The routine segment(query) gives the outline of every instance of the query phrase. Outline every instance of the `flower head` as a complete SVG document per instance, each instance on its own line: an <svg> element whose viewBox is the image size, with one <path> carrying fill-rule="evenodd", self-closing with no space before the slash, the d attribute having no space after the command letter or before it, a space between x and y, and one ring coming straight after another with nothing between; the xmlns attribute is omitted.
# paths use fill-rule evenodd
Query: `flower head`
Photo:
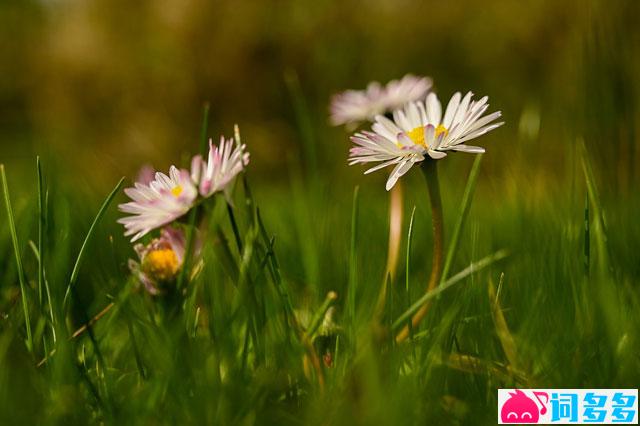
<svg viewBox="0 0 640 426"><path fill-rule="evenodd" d="M217 192L225 192L226 195L231 188L233 180L244 168L249 162L249 153L245 151L247 145L235 143L234 138L226 139L222 135L218 147L210 140L210 147L207 161L204 161L200 155L195 156L192 161L192 179L199 183L199 191L202 196L206 198Z"/></svg>
<svg viewBox="0 0 640 426"><path fill-rule="evenodd" d="M133 235L132 242L137 240L152 230L167 224L187 213L192 206L197 195L197 190L187 170L180 170L172 165L168 176L163 173L157 172L154 180L147 184L136 182L132 188L125 189L125 194L133 200L119 205L119 210L132 215L117 220L126 227L125 236Z"/></svg>
<svg viewBox="0 0 640 426"><path fill-rule="evenodd" d="M349 165L360 163L381 162L364 173L367 174L390 165L395 165L386 185L386 189L390 190L401 176L405 174L414 164L423 161L427 156L433 159L440 159L446 156L446 151L460 151L472 153L484 153L484 148L462 144L465 142L478 137L504 124L503 122L492 123L502 115L500 111L483 116L488 107L486 96L477 101L471 101L473 93L469 92L461 99L461 93L456 93L449 102L443 117L441 105L435 93L430 93L424 101L413 102L393 112L393 121L381 115L376 117L371 131L361 131L350 138L356 146L350 150Z"/></svg>
<svg viewBox="0 0 640 426"><path fill-rule="evenodd" d="M371 82L365 91L349 90L333 96L331 101L330 110L331 114L330 119L333 125L354 124L363 121L371 121L376 115L386 113L402 106L407 103L423 98L432 86L432 80L426 77L417 77L409 74L398 80L393 80L384 86L377 82Z"/></svg>
<svg viewBox="0 0 640 426"><path fill-rule="evenodd" d="M137 244L133 247L138 255L139 261L129 260L129 268L138 278L148 292L153 295L157 295L165 292L168 286L174 282L183 264L185 251L185 237L183 232L171 227L166 227L161 230L160 237L152 240L148 245Z"/></svg>

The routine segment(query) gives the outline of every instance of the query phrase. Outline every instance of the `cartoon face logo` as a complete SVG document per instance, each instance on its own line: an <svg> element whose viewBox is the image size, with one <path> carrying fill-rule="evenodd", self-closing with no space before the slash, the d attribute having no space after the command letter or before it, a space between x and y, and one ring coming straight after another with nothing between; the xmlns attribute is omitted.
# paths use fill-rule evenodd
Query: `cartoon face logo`
<svg viewBox="0 0 640 426"><path fill-rule="evenodd" d="M548 395L543 392L534 392L536 398L541 405L541 409L539 410L538 405L532 399L528 397L520 390L516 390L515 392L509 392L510 397L503 405L501 411L501 421L504 423L521 423L529 424L538 422L540 414L546 414L546 409L545 404L540 400L540 396L546 397L546 403L548 400Z"/></svg>

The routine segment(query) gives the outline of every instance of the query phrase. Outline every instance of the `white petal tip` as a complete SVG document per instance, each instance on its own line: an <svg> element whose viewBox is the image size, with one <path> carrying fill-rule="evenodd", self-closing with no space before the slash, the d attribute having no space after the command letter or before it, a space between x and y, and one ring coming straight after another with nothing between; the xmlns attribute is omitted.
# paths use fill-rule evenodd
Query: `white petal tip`
<svg viewBox="0 0 640 426"><path fill-rule="evenodd" d="M428 154L430 158L437 160L437 159L441 159L447 156L448 155L444 152L438 151L429 151Z"/></svg>

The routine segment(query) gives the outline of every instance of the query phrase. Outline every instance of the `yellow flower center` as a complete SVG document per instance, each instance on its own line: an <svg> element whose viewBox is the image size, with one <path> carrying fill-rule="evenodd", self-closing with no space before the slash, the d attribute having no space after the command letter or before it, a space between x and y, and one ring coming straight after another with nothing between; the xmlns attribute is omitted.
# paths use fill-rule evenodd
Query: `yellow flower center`
<svg viewBox="0 0 640 426"><path fill-rule="evenodd" d="M425 146L425 136L424 127L420 126L415 128L407 133L409 137L416 145L420 145Z"/></svg>
<svg viewBox="0 0 640 426"><path fill-rule="evenodd" d="M428 149L428 145L426 144L424 127L420 126L415 128L405 134L411 139L414 144L423 146ZM443 134L446 136L448 135L448 131L445 126L441 124L436 127L435 132L435 136L436 138Z"/></svg>
<svg viewBox="0 0 640 426"><path fill-rule="evenodd" d="M448 134L449 133L445 126L444 126L441 124L437 126L435 130L435 136L436 138L440 136L442 133L446 137Z"/></svg>
<svg viewBox="0 0 640 426"><path fill-rule="evenodd" d="M144 272L150 276L153 279L160 281L170 281L175 278L179 268L178 258L174 251L169 248L152 250L146 254L142 267Z"/></svg>
<svg viewBox="0 0 640 426"><path fill-rule="evenodd" d="M172 196L173 194L176 198L180 196L183 191L183 187L180 185L178 185L171 189Z"/></svg>

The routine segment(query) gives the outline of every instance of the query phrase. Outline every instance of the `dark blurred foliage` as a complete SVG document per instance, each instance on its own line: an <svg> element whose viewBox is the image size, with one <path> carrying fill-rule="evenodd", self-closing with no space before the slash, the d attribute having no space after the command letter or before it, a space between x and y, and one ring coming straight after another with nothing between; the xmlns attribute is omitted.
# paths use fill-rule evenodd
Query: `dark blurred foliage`
<svg viewBox="0 0 640 426"><path fill-rule="evenodd" d="M57 167L105 190L123 173L131 177L142 163L151 163L162 170L196 150L201 107L206 100L212 104L211 134L231 134L233 123L239 123L253 156L252 173L271 181L287 176L287 163L301 159L301 138L291 97L291 85L299 87L307 107L320 170L328 175L345 175L348 140L342 130L327 128L327 101L334 91L363 87L371 80L387 81L409 72L433 76L438 93L446 100L454 91L472 90L479 95L489 94L492 107L503 110L507 125L490 137L487 169L498 175L525 167L554 180L568 166L562 157L579 136L584 136L602 176L611 188L629 190L637 180L638 86L634 81L640 70L638 18L640 10L639 1L477 0L454 2L420 1L208 1L198 0L125 1L3 0L0 4L0 159L6 163L31 164L35 153L64 162Z"/></svg>

